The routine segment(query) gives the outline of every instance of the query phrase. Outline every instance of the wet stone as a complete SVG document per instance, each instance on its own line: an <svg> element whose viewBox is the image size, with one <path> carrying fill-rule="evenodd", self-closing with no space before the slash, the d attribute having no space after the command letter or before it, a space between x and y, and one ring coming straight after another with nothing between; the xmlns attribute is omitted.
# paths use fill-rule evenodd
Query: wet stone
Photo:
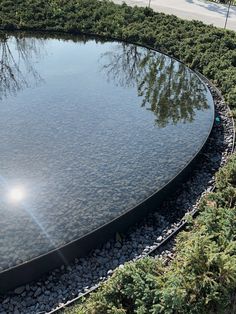
<svg viewBox="0 0 236 314"><path fill-rule="evenodd" d="M25 289L25 287L23 286L16 288L14 291L15 294L22 294Z"/></svg>

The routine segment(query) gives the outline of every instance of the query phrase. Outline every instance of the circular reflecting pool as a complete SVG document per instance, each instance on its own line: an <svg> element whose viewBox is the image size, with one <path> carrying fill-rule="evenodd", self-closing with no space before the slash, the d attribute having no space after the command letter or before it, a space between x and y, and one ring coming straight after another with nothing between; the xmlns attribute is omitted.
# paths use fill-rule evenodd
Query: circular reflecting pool
<svg viewBox="0 0 236 314"><path fill-rule="evenodd" d="M162 54L134 45L116 42L103 42L86 38L49 38L31 35L12 35L1 32L0 39L1 72L0 79L0 217L0 271L29 260L83 236L131 209L162 188L184 168L198 152L207 138L212 125L214 108L211 96L206 87L196 75L182 64Z"/></svg>

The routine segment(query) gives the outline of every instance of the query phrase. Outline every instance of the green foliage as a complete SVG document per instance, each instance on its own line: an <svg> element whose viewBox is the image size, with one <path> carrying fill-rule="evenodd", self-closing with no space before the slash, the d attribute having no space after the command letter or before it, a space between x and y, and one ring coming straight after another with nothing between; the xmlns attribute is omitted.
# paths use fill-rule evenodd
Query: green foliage
<svg viewBox="0 0 236 314"><path fill-rule="evenodd" d="M236 3L236 1L234 0L210 0L210 1L218 3L227 4L232 3L230 4L235 5Z"/></svg>
<svg viewBox="0 0 236 314"><path fill-rule="evenodd" d="M1 0L0 7L0 28L5 29L22 29L58 31L94 34L109 38L111 37L134 42L160 49L180 59L191 67L200 71L219 86L226 99L232 106L236 106L236 33L232 31L227 31L210 26L207 26L200 22L196 21L186 21L178 19L177 17L154 12L150 9L146 8L130 7L125 4L119 6L109 1L87 0Z"/></svg>
<svg viewBox="0 0 236 314"><path fill-rule="evenodd" d="M161 261L150 258L143 259L134 263L127 263L122 269L117 269L111 279L104 283L100 289L81 305L76 306L66 311L66 313L95 314L129 314L133 313L142 314L154 314L163 313L167 314L182 313L190 314L209 313L228 313L232 309L236 287L236 208L233 202L229 203L228 194L223 192L229 187L236 193L235 172L236 155L229 160L227 165L217 173L217 190L207 195L201 202L200 206L201 214L195 219L190 221L189 230L183 232L178 236L176 244L176 258L166 267ZM223 204L228 204L224 208Z"/></svg>
<svg viewBox="0 0 236 314"><path fill-rule="evenodd" d="M224 202L223 205L226 206L231 207L236 206L236 160L233 156L233 158L230 158L226 167L221 168L216 177L216 185L218 192L219 195L221 195L221 200L225 201Z"/></svg>
<svg viewBox="0 0 236 314"><path fill-rule="evenodd" d="M220 169L216 176L216 186L219 191L223 191L228 187L236 188L236 159L233 157L231 157L228 161L227 166Z"/></svg>
<svg viewBox="0 0 236 314"><path fill-rule="evenodd" d="M91 313L101 314L110 313L108 314L138 313L142 314L151 312L153 304L159 299L160 294L160 290L163 285L161 276L164 271L163 265L159 262L157 262L153 259L148 258L146 259L140 260L135 263L128 263L122 268L117 269L112 279L104 284L99 292L94 294L93 295L88 305L79 309L74 313L82 313L93 314ZM73 313L74 309L73 309L68 312Z"/></svg>

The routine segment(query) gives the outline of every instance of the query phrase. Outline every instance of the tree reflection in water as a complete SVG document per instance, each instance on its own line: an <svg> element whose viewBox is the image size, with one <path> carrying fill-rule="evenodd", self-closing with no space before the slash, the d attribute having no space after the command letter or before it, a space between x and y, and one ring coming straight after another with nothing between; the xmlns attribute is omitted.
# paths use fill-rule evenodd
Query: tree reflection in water
<svg viewBox="0 0 236 314"><path fill-rule="evenodd" d="M179 121L185 122L189 122L193 121L196 110L203 110L208 108L207 95L207 90L205 86L197 76L190 70L182 64L167 56L138 46L119 42L113 50L103 54L100 61L102 62L102 70L106 73L108 80L112 80L124 87L136 87L138 94L141 98L141 106L155 113L156 118L156 122L159 127L164 127L169 123L175 124ZM35 69L33 60L41 55L41 48L44 42L44 36L36 36L32 37L20 33L13 36L0 31L0 100L4 97L15 94L22 89L31 86L33 81L36 85L43 81L36 69ZM76 41L87 41L80 37L66 38Z"/></svg>
<svg viewBox="0 0 236 314"><path fill-rule="evenodd" d="M102 71L106 72L108 80L113 80L119 85L125 87L136 86L139 95L142 99L141 106L145 107L155 113L156 117L156 122L159 127L164 127L169 123L175 124L179 121L184 122L192 122L194 118L196 110L203 110L208 108L207 93L207 88L196 75L196 74L182 64L167 56L141 47L124 43L120 43L113 50L103 54L100 61L102 62Z"/></svg>
<svg viewBox="0 0 236 314"><path fill-rule="evenodd" d="M8 34L0 32L0 100L9 95L15 95L16 93L24 88L29 87L31 82L38 84L43 81L39 74L34 67L32 61L33 58L40 55L40 50L39 39L36 44L35 38L22 36L21 35L12 37Z"/></svg>

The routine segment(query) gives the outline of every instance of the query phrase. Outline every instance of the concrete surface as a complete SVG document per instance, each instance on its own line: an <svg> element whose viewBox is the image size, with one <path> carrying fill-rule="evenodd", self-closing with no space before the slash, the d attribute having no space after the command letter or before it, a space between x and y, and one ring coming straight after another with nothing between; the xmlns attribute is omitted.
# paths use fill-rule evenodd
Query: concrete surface
<svg viewBox="0 0 236 314"><path fill-rule="evenodd" d="M219 4L202 0L151 0L150 3L151 8L158 12L162 12L168 14L173 14L181 18L190 20L194 19L199 20L207 24L212 24L218 27L223 28L225 23L226 13L227 15L228 5ZM231 7L227 24L227 29L230 29L236 31L236 6L231 6ZM144 6L148 6L150 0L112 0L116 3L121 4L123 1L130 5Z"/></svg>

